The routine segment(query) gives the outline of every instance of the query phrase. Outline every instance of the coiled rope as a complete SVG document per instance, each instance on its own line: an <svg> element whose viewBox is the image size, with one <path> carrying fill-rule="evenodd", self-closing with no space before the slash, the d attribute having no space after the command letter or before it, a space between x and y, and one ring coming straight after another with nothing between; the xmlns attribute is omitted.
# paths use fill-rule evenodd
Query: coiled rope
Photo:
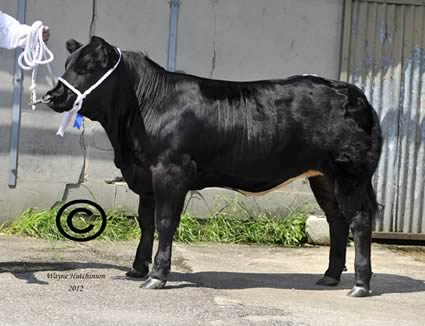
<svg viewBox="0 0 425 326"><path fill-rule="evenodd" d="M56 79L52 72L50 64L54 59L54 56L43 40L43 24L41 21L37 21L32 24L30 33L27 36L24 51L18 56L18 65L24 70L32 70L32 79L30 88L31 94L31 98L30 103L33 111L35 108L37 103L43 103L43 99L37 99L37 92L36 94L37 82L36 84L38 65L46 65L50 74L52 86L56 83Z"/></svg>

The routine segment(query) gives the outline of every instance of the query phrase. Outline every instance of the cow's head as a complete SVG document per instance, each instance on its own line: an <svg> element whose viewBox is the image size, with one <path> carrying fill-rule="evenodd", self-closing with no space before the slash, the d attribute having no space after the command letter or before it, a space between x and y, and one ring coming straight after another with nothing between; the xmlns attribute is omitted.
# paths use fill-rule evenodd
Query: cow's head
<svg viewBox="0 0 425 326"><path fill-rule="evenodd" d="M70 54L67 59L65 65L65 72L61 77L82 93L93 85L117 62L119 55L113 47L100 37L93 36L88 44L83 46L82 44L72 39L66 42L66 48ZM102 110L102 104L111 100L112 89L114 86L114 79L112 74L90 94L84 100L80 113L96 121ZM57 112L62 112L71 110L77 95L60 81L59 81L55 87L47 92L43 98L47 103L48 106Z"/></svg>

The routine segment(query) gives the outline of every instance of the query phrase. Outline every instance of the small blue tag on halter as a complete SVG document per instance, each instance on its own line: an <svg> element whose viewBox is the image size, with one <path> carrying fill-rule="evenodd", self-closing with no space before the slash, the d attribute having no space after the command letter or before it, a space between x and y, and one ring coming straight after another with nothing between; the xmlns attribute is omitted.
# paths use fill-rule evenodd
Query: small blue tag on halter
<svg viewBox="0 0 425 326"><path fill-rule="evenodd" d="M84 116L82 114L78 113L77 112L73 127L79 129L80 129L81 126L83 122L84 118Z"/></svg>

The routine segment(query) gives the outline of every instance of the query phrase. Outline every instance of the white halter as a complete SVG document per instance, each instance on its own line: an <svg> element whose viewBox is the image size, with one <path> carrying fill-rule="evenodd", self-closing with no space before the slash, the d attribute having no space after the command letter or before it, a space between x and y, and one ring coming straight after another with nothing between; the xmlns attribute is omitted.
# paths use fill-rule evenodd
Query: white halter
<svg viewBox="0 0 425 326"><path fill-rule="evenodd" d="M113 67L106 72L98 81L85 91L82 93L73 86L67 81L61 77L58 77L58 81L62 82L66 86L77 95L77 97L74 102L71 110L66 112L65 113L61 123L58 130L56 134L63 137L66 128L69 123L72 119L72 115L80 110L82 107L84 99L95 89L107 78L111 75L113 71L117 68L121 60L122 55L121 54L121 50L118 48L116 48L119 54L119 58Z"/></svg>

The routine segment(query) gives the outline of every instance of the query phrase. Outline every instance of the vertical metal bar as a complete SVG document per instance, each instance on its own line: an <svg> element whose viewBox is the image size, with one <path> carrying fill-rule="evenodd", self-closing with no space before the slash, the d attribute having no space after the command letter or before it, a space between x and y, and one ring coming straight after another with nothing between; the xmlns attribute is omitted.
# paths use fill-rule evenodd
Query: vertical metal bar
<svg viewBox="0 0 425 326"><path fill-rule="evenodd" d="M412 138L411 125L412 121L411 116L414 104L411 102L414 98L416 80L413 80L415 66L414 53L415 40L414 33L415 11L414 6L406 6L405 13L404 38L403 43L403 56L404 60L403 93L404 91L402 110L400 114L401 119L400 124L400 176L398 184L399 194L397 200L399 204L398 209L398 215L402 222L400 231L408 233L410 229L411 217L410 201L411 195L407 193L412 190L409 185L411 178L409 177L413 167L413 162L408 161L414 154L414 150L411 143Z"/></svg>
<svg viewBox="0 0 425 326"><path fill-rule="evenodd" d="M377 4L377 14L376 18L374 50L373 55L375 62L373 77L373 90L372 105L378 113L382 127L383 136L388 134L387 130L384 126L385 117L390 115L386 107L382 106L383 92L383 81L385 69L382 68L383 56L383 45L381 29L382 23L385 19L385 9L381 4ZM382 151L381 159L379 163L377 171L375 173L374 180L376 184L377 197L378 201L386 206L387 202L385 197L386 179L386 170L387 162L386 157L387 149L386 147L387 137L384 137L385 141ZM375 231L383 231L383 219L376 219Z"/></svg>
<svg viewBox="0 0 425 326"><path fill-rule="evenodd" d="M22 50L17 48L15 58L15 63L14 86L13 93L12 116L12 121L10 139L9 167L9 178L8 183L9 187L15 187L17 180L18 153L19 135L20 131L21 111L22 80L22 72L18 64L18 57ZM25 22L26 0L18 0L18 17L19 22L23 23Z"/></svg>
<svg viewBox="0 0 425 326"><path fill-rule="evenodd" d="M170 0L170 16L169 35L168 48L167 69L170 71L175 71L176 65L176 59L177 37L177 28L179 8L180 4L180 0Z"/></svg>
<svg viewBox="0 0 425 326"><path fill-rule="evenodd" d="M394 83L397 81L392 74L394 51L393 43L394 35L393 27L396 7L390 4L382 4L383 8L383 19L380 23L379 32L379 36L382 41L382 93L381 97L382 113L382 123L384 138L384 145L386 149L386 154L383 159L386 160L385 169L385 197L383 227L383 232L394 232L395 209L397 202L394 198L396 194L395 190L397 181L397 165L396 167L398 148L398 124L399 114L397 105L395 105L394 90Z"/></svg>
<svg viewBox="0 0 425 326"><path fill-rule="evenodd" d="M356 63L358 71L358 80L357 85L365 92L368 66L367 67L368 43L371 40L368 40L369 19L368 21L370 3L360 3L359 29L359 36L360 46L357 48L358 60Z"/></svg>
<svg viewBox="0 0 425 326"><path fill-rule="evenodd" d="M393 131L396 143L395 144L395 160L393 170L394 175L393 206L391 221L391 227L393 232L399 232L399 222L402 218L398 213L398 208L400 204L399 197L399 189L400 143L400 139L401 135L399 130L401 109L403 103L404 91L402 91L404 83L403 78L404 74L403 57L403 47L404 27L405 23L404 18L404 10L405 6L389 5L388 17L386 21L388 25L389 32L391 36L388 38L392 40L391 54L392 64L389 75L385 78L391 81L391 85L389 101L386 100L382 102L392 107L391 111L394 118L394 125L389 127L395 131ZM388 58L383 61L388 63ZM388 183L386 187L391 186ZM385 95L385 99L389 96Z"/></svg>
<svg viewBox="0 0 425 326"><path fill-rule="evenodd" d="M411 53L411 62L410 101L410 107L407 108L407 126L408 124L407 141L408 146L407 149L406 163L407 167L406 197L405 216L404 214L406 228L403 232L412 232L413 220L414 194L415 167L417 154L416 142L417 112L419 94L418 89L420 74L420 56L418 50L421 46L420 42L421 34L417 32L421 23L420 11L414 8L412 27L412 31L413 39Z"/></svg>
<svg viewBox="0 0 425 326"><path fill-rule="evenodd" d="M374 73L376 69L375 68L374 46L373 45L377 42L376 38L377 20L378 12L376 3L373 3L368 6L368 10L367 25L368 25L367 32L367 41L368 45L365 48L365 52L366 68L364 80L365 84L364 92L370 103L372 103L374 87L373 82Z"/></svg>
<svg viewBox="0 0 425 326"><path fill-rule="evenodd" d="M360 3L354 0L352 8L352 17L351 24L352 22L350 38L349 53L349 65L348 72L349 72L347 81L351 83L355 83L356 81L357 70L356 61L357 60L356 55L357 49L360 45L359 44L359 27L360 7Z"/></svg>
<svg viewBox="0 0 425 326"><path fill-rule="evenodd" d="M343 31L342 36L342 44L340 58L339 76L340 80L344 81L348 81L348 77L350 72L349 69L350 47L351 41L352 17L352 0L345 0L344 3Z"/></svg>
<svg viewBox="0 0 425 326"><path fill-rule="evenodd" d="M424 64L423 55L424 33L423 35L424 25L425 27L423 18L425 11L423 5L416 10L418 22L415 27L415 31L418 35L414 51L418 51L419 52L417 60L417 71L418 77L416 80L417 96L414 110L415 112L415 117L414 117L416 128L414 136L415 150L415 160L413 164L412 174L414 174L414 177L412 181L412 216L411 233L420 233L421 231L420 219L422 218L422 207L421 203L423 199L423 179L423 168L424 170L423 161L424 148L423 139L423 127L422 123L424 114L422 104L424 100L423 93L424 87L423 82Z"/></svg>

